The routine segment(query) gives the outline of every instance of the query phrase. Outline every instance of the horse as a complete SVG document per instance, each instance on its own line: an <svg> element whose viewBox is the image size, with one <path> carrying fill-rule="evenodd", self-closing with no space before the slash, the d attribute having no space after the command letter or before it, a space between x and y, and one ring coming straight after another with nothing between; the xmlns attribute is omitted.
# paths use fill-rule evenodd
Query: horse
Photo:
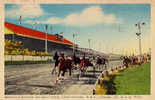
<svg viewBox="0 0 155 100"><path fill-rule="evenodd" d="M86 71L88 67L89 66L93 66L93 64L88 60L90 59L82 59L80 65L81 74L84 74Z"/></svg>
<svg viewBox="0 0 155 100"><path fill-rule="evenodd" d="M74 66L73 69L77 70L79 68L81 61L82 60L78 57L74 56L73 57Z"/></svg>
<svg viewBox="0 0 155 100"><path fill-rule="evenodd" d="M78 58L80 57L75 56L75 53L73 57L72 56L73 60L73 64L72 71L74 70L79 71L78 78L79 80L79 77L85 73L88 67L89 66L93 66L93 64L89 62L91 61L89 59L85 59L85 57L83 57L83 59Z"/></svg>
<svg viewBox="0 0 155 100"><path fill-rule="evenodd" d="M108 60L104 58L98 57L96 63L98 69L101 70L103 70L104 65L105 67L106 69L107 67L106 63L108 63ZM103 69L101 69L101 68L102 68Z"/></svg>
<svg viewBox="0 0 155 100"><path fill-rule="evenodd" d="M102 65L102 59L99 57L97 57L97 59L96 64L99 70L100 70L100 66Z"/></svg>
<svg viewBox="0 0 155 100"><path fill-rule="evenodd" d="M60 73L62 77L63 75L62 81L64 79L65 73L68 69L69 70L69 74L70 78L73 72L71 71L79 69L80 71L80 65L81 61L79 57L77 57L74 55L75 56L71 56L70 59L64 59L64 57L60 57L59 59L58 70L58 77L56 81L56 84L58 82L60 75ZM62 75L61 73L62 72Z"/></svg>
<svg viewBox="0 0 155 100"><path fill-rule="evenodd" d="M64 78L65 73L68 69L69 71L69 76L71 77L72 70L73 66L73 60L69 59L65 59L61 58L59 59L58 70L58 77L56 81L57 84L58 81L61 73L62 76L63 76L62 81ZM61 72L61 70L62 71L62 75Z"/></svg>
<svg viewBox="0 0 155 100"><path fill-rule="evenodd" d="M109 63L108 59L104 58L102 58L103 62L102 60L102 64L105 68L107 71L107 64Z"/></svg>

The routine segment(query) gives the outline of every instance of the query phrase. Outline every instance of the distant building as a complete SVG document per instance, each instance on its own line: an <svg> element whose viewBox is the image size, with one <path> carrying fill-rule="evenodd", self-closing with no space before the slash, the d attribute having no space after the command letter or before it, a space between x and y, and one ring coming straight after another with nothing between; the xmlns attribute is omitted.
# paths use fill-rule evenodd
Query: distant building
<svg viewBox="0 0 155 100"><path fill-rule="evenodd" d="M24 47L29 49L30 50L45 51L45 47L46 33L35 30L21 26L17 25L7 22L5 22L5 39L7 39L13 41L20 41L22 42ZM72 50L73 43L65 38L61 35L57 34L47 34L47 38L48 42L47 41L48 52L61 51L66 51L71 52Z"/></svg>

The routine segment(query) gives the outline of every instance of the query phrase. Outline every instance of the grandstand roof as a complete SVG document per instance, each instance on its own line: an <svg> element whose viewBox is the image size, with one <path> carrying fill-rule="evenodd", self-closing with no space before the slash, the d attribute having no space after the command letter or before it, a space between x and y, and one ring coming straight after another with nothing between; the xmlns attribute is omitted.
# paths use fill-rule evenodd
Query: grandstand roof
<svg viewBox="0 0 155 100"><path fill-rule="evenodd" d="M7 32L12 32L18 35L24 36L27 37L31 37L32 38L45 40L46 38L46 33L35 30L21 26L17 25L7 22L5 22L5 33L8 34L10 34ZM51 35L53 34L47 34L47 37L48 41L54 42L62 44L72 45L74 44L70 41L64 38L62 39L64 40L58 39L57 38L56 34Z"/></svg>

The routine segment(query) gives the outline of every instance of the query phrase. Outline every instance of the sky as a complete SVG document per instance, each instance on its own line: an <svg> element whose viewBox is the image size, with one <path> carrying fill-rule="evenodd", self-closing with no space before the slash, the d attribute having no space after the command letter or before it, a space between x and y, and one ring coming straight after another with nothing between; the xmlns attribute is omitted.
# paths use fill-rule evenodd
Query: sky
<svg viewBox="0 0 155 100"><path fill-rule="evenodd" d="M47 32L45 29L45 25L48 25L48 34L53 34L63 32L63 36L69 40L73 42L73 34L75 34L75 40L79 47L85 48L89 47L88 39L90 39L90 48L99 51L106 53L129 54L139 54L139 43L136 33L139 29L134 25L138 23L145 23L145 25L141 25L142 36L142 53L148 52L151 45L150 19L150 4L43 4L39 5L37 4L29 5L25 5L5 4L5 21L13 23L19 25L19 21L18 20L20 16L22 16L21 23L22 26L30 28L44 32ZM34 23L37 23L35 27Z"/></svg>

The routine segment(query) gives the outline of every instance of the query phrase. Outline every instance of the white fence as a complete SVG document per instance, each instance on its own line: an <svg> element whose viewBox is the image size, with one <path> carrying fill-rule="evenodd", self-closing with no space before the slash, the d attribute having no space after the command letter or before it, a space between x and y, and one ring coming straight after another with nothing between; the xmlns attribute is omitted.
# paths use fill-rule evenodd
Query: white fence
<svg viewBox="0 0 155 100"><path fill-rule="evenodd" d="M5 55L5 61L42 61L53 60L53 57L51 56L34 56L20 55Z"/></svg>

